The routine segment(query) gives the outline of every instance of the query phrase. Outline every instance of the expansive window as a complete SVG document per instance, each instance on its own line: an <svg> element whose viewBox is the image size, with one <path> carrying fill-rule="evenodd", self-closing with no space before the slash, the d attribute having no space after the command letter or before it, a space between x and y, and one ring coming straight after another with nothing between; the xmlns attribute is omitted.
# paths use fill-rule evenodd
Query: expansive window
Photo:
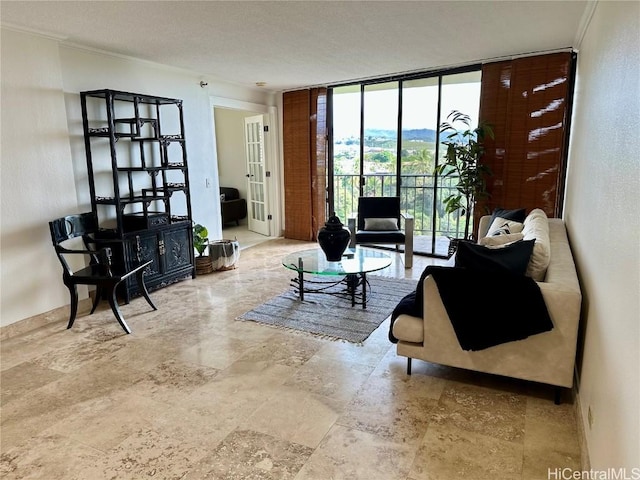
<svg viewBox="0 0 640 480"><path fill-rule="evenodd" d="M438 115L439 81L438 77L403 81L402 102L402 124L400 168L401 176L401 187L400 191L403 207L413 215L415 224L415 231L418 238L423 237L421 242L416 242L417 251L433 252L433 227L435 197L436 193L433 173L435 168Z"/></svg>
<svg viewBox="0 0 640 480"><path fill-rule="evenodd" d="M447 253L448 236L460 238L464 219L444 212L443 199L455 190L455 179L434 177L434 168L444 155L437 129L453 109L465 113L476 123L478 118L492 126L496 139L485 138L485 154L482 161L493 173L487 180L489 197L475 205L475 217L494 208L541 208L550 216L561 216L576 59L574 52L561 52L490 63L471 68L347 85L287 92L283 96L285 208L285 236L310 241L325 221L326 210L335 211L344 221L357 210L357 198L362 195L399 195L404 210L414 216L417 236L414 251L438 255Z"/></svg>
<svg viewBox="0 0 640 480"><path fill-rule="evenodd" d="M399 81L364 86L363 97L364 101L363 118L363 163L361 171L363 175L363 196L392 196L396 195L397 187L396 181L398 133Z"/></svg>
<svg viewBox="0 0 640 480"><path fill-rule="evenodd" d="M340 87L333 89L332 104L332 126L333 138L332 149L333 155L332 162L333 168L329 170L329 176L333 176L333 182L329 181L330 190L329 194L331 211L336 211L343 220L357 210L357 195L354 196L354 192L359 192L361 148L361 89L359 85Z"/></svg>
<svg viewBox="0 0 640 480"><path fill-rule="evenodd" d="M357 197L362 196L400 196L403 209L415 217L416 251L428 254L445 255L448 243L447 236L459 236L463 224L456 214L445 214L442 201L453 188L451 179L442 181L433 175L438 156L443 154L438 144L438 126L452 110L458 110L469 115L477 122L479 106L481 73L478 66L465 72L442 72L420 78L398 78L391 81L364 83L332 88L331 143L333 168L329 170L330 206L341 218L346 218L357 210Z"/></svg>

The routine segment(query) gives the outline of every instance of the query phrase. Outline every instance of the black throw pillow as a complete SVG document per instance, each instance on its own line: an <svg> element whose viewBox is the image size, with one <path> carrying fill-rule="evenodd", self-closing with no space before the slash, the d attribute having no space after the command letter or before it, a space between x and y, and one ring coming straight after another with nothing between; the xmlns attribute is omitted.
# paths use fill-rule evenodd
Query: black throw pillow
<svg viewBox="0 0 640 480"><path fill-rule="evenodd" d="M493 212L490 220L489 225L493 224L494 220L499 217L504 219L514 221L519 223L523 223L526 217L526 208L514 209L508 209L496 208Z"/></svg>
<svg viewBox="0 0 640 480"><path fill-rule="evenodd" d="M455 267L460 267L475 270L480 270L492 272L507 271L516 275L525 275L529 261L533 251L535 240L522 240L497 248L491 248L466 241L459 242L455 258Z"/></svg>

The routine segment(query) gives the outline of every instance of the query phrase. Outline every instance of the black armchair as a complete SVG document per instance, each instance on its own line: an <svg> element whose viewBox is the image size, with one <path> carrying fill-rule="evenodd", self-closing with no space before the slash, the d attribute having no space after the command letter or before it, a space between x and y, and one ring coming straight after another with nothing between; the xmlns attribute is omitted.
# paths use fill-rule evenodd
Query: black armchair
<svg viewBox="0 0 640 480"><path fill-rule="evenodd" d="M413 258L413 231L414 221L412 216L401 213L399 197L359 197L357 218L348 218L348 226L351 233L351 248L358 244L395 244L397 250L399 245L404 245L405 258L404 263L407 269L412 268ZM401 220L404 220L404 228L401 228Z"/></svg>
<svg viewBox="0 0 640 480"><path fill-rule="evenodd" d="M131 270L121 274L113 273L111 269L111 249L107 247L96 249L96 242L93 236L98 230L98 223L96 215L91 212L63 217L49 222L51 237L57 255L63 269L63 281L70 293L70 313L68 329L72 327L77 313L78 301L77 285L94 285L96 289L95 296L90 314L93 314L102 296L106 294L112 310L117 320L126 333L132 333L121 314L116 297L117 286L124 280L132 275L136 275L139 289L146 300L153 309L157 310L149 296L144 280L144 272L146 267L151 264L152 260L143 263ZM74 273L64 256L70 254L81 254L90 256L90 264ZM82 237L85 249L67 249L61 244L76 237Z"/></svg>
<svg viewBox="0 0 640 480"><path fill-rule="evenodd" d="M223 226L227 223L234 221L239 225L239 221L247 217L247 207L246 200L241 198L238 189L229 187L220 187L222 224Z"/></svg>

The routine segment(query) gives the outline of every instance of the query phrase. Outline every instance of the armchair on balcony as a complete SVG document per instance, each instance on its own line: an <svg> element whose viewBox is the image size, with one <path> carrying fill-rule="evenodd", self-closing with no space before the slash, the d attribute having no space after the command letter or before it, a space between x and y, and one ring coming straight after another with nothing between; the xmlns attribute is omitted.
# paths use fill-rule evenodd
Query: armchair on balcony
<svg viewBox="0 0 640 480"><path fill-rule="evenodd" d="M405 256L404 263L407 269L412 268L413 258L413 235L414 221L412 216L402 213L400 209L400 197L359 197L357 218L348 218L348 225L351 235L350 247L355 247L356 244L395 244L397 250L401 243L404 247ZM404 219L404 229L401 229L401 219Z"/></svg>

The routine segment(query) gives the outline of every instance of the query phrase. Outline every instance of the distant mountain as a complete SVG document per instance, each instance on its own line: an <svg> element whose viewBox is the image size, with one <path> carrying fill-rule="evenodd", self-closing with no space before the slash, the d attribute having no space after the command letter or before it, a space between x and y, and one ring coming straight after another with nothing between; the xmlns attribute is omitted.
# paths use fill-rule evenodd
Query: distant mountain
<svg viewBox="0 0 640 480"><path fill-rule="evenodd" d="M429 142L435 142L437 131L430 129L403 129L402 133L404 140L419 140ZM376 129L365 129L365 137L396 139L396 131L392 130Z"/></svg>

